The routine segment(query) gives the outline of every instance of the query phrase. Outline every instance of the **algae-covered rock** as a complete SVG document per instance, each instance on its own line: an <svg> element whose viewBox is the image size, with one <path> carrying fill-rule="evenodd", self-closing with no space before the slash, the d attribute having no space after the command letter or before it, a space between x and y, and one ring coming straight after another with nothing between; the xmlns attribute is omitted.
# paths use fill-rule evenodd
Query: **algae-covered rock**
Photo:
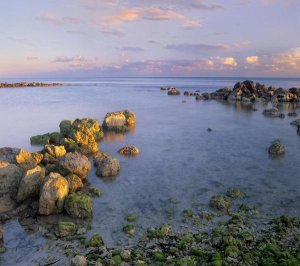
<svg viewBox="0 0 300 266"><path fill-rule="evenodd" d="M229 188L227 191L226 196L227 194L227 197L234 199L240 199L244 197L244 194L240 189L236 188Z"/></svg>
<svg viewBox="0 0 300 266"><path fill-rule="evenodd" d="M139 149L137 147L133 146L126 146L118 150L118 153L124 156L137 156L139 153Z"/></svg>
<svg viewBox="0 0 300 266"><path fill-rule="evenodd" d="M99 234L95 234L95 236L94 234L88 242L88 246L91 247L100 247L104 246L104 242L102 238Z"/></svg>
<svg viewBox="0 0 300 266"><path fill-rule="evenodd" d="M283 143L282 144L281 140L277 139L273 141L270 146L268 150L269 154L272 156L276 156L283 155L285 152L285 147Z"/></svg>
<svg viewBox="0 0 300 266"><path fill-rule="evenodd" d="M59 174L57 173L50 173L46 178L46 179L41 188L39 203L39 213L43 215L49 215L53 213L58 213L62 212L66 196L68 195L69 189L68 181Z"/></svg>
<svg viewBox="0 0 300 266"><path fill-rule="evenodd" d="M69 185L69 189L70 193L76 192L78 189L83 187L83 185L82 181L77 175L73 174L68 174L70 175L66 176L66 180L68 181Z"/></svg>
<svg viewBox="0 0 300 266"><path fill-rule="evenodd" d="M134 236L135 232L135 225L133 224L128 224L123 227L123 232L129 235L130 236Z"/></svg>
<svg viewBox="0 0 300 266"><path fill-rule="evenodd" d="M17 195L17 200L19 201L23 201L28 198L38 196L40 191L41 186L45 178L45 169L40 167L41 166L38 166L33 169L29 170L28 170L22 178L20 183Z"/></svg>
<svg viewBox="0 0 300 266"><path fill-rule="evenodd" d="M75 234L77 230L77 226L72 222L58 222L58 234L60 237L64 237L71 236Z"/></svg>
<svg viewBox="0 0 300 266"><path fill-rule="evenodd" d="M21 170L17 165L8 163L8 162L0 160L0 196L7 194L13 197L15 196L18 190L19 184L22 178L23 174Z"/></svg>
<svg viewBox="0 0 300 266"><path fill-rule="evenodd" d="M119 173L120 169L120 163L118 159L113 157L112 156L105 153L98 153L94 158L94 164L96 167L96 175L100 177L108 177L115 176Z"/></svg>
<svg viewBox="0 0 300 266"><path fill-rule="evenodd" d="M123 110L125 111L111 112L113 113L107 113L105 117L102 125L104 130L110 131L121 132L128 131L131 127L135 125L136 121L135 114L127 110Z"/></svg>
<svg viewBox="0 0 300 266"><path fill-rule="evenodd" d="M71 152L67 153L63 156L58 159L58 164L60 173L64 175L73 174L74 174L81 178L81 179L85 179L88 175L91 167L90 163L87 157L79 153L75 152L76 153L69 153Z"/></svg>
<svg viewBox="0 0 300 266"><path fill-rule="evenodd" d="M88 195L82 194L73 193L66 198L64 207L68 214L73 217L76 218L88 218L92 216L92 199Z"/></svg>
<svg viewBox="0 0 300 266"><path fill-rule="evenodd" d="M10 148L6 147L4 148L0 148L0 161L5 161L9 163L18 165L24 172L31 169L36 167L37 165L31 154L27 151L22 149L16 148Z"/></svg>
<svg viewBox="0 0 300 266"><path fill-rule="evenodd" d="M228 212L231 203L230 198L227 197L222 195L215 195L211 197L209 204L210 207L217 210L221 212Z"/></svg>
<svg viewBox="0 0 300 266"><path fill-rule="evenodd" d="M50 137L48 133L47 134L32 136L30 139L31 146L32 145L36 145L43 146L50 143Z"/></svg>
<svg viewBox="0 0 300 266"><path fill-rule="evenodd" d="M67 120L62 121L59 126L61 135L62 135L66 138L70 138L74 140L77 144L81 145L99 141L103 138L103 131L99 124L99 122L95 119L91 119L86 118L82 119L76 119L75 121Z"/></svg>
<svg viewBox="0 0 300 266"><path fill-rule="evenodd" d="M130 214L126 216L125 219L129 222L136 222L137 218L138 217L134 214Z"/></svg>

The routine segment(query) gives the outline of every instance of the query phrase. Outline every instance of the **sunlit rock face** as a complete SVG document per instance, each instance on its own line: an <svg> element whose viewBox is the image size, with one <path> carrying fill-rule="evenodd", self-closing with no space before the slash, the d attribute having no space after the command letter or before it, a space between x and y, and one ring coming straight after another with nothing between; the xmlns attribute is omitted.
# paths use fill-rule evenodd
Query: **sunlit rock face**
<svg viewBox="0 0 300 266"><path fill-rule="evenodd" d="M6 195L13 197L15 196L18 190L19 184L23 175L21 168L14 164L4 161L0 161L0 197L4 197Z"/></svg>
<svg viewBox="0 0 300 266"><path fill-rule="evenodd" d="M103 129L107 131L124 132L128 131L132 126L133 128L136 123L136 119L135 114L127 110L123 110L125 111L111 112L113 113L107 113L104 119L103 124Z"/></svg>
<svg viewBox="0 0 300 266"><path fill-rule="evenodd" d="M86 156L76 152L74 153L68 153L58 159L58 166L59 172L63 175L74 174L81 178L81 179L85 179L88 175L91 167L90 163L87 157Z"/></svg>
<svg viewBox="0 0 300 266"><path fill-rule="evenodd" d="M96 168L96 175L100 177L110 177L118 175L118 174L120 170L120 163L118 159L111 156L111 155L104 153L98 153L98 154L94 156L94 164Z"/></svg>
<svg viewBox="0 0 300 266"><path fill-rule="evenodd" d="M118 150L118 153L126 157L129 156L137 156L139 153L139 149L137 147L133 146L125 146Z"/></svg>
<svg viewBox="0 0 300 266"><path fill-rule="evenodd" d="M68 181L58 173L50 173L50 175L46 177L46 179L41 189L39 203L39 213L42 215L49 215L53 213L58 213L62 212L66 196L68 195L69 189Z"/></svg>
<svg viewBox="0 0 300 266"><path fill-rule="evenodd" d="M27 171L24 176L23 176L19 185L19 187L17 195L17 199L19 202L23 201L28 198L34 197L39 195L40 189L41 186L45 178L45 169L39 166Z"/></svg>
<svg viewBox="0 0 300 266"><path fill-rule="evenodd" d="M22 170L26 172L26 171L36 167L36 163L31 154L27 151L22 149L16 148L10 148L6 147L4 148L0 148L0 161L5 161L9 163L18 165L21 169Z"/></svg>

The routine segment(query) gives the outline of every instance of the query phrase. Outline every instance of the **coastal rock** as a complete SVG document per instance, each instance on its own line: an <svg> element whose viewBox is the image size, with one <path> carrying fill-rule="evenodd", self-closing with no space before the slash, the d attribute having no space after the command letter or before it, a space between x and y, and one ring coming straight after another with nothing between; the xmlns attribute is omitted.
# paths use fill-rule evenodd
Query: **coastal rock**
<svg viewBox="0 0 300 266"><path fill-rule="evenodd" d="M64 146L67 152L78 152L80 151L80 147L79 146L73 139L69 138L63 138L62 140L61 138L60 144Z"/></svg>
<svg viewBox="0 0 300 266"><path fill-rule="evenodd" d="M274 117L278 117L279 113L278 114L278 109L276 108L269 108L271 109L266 109L263 111L263 115L265 116Z"/></svg>
<svg viewBox="0 0 300 266"><path fill-rule="evenodd" d="M73 193L66 198L64 207L67 212L71 217L78 218L87 218L91 217L92 213L92 199L88 195L82 194Z"/></svg>
<svg viewBox="0 0 300 266"><path fill-rule="evenodd" d="M83 187L83 185L82 181L78 176L74 174L71 174L67 176L66 179L68 181L69 185L69 189L70 193L76 192L78 189Z"/></svg>
<svg viewBox="0 0 300 266"><path fill-rule="evenodd" d="M229 198L225 196L219 195L215 195L211 197L209 204L210 207L224 213L228 212L231 203L230 198Z"/></svg>
<svg viewBox="0 0 300 266"><path fill-rule="evenodd" d="M85 179L88 175L91 167L90 163L87 157L86 156L76 152L74 153L67 153L63 156L58 159L58 164L59 172L63 175L74 174L81 178L81 179Z"/></svg>
<svg viewBox="0 0 300 266"><path fill-rule="evenodd" d="M57 158L58 158L66 154L66 151L64 146L47 145L45 145L44 150L44 151L52 156L52 157Z"/></svg>
<svg viewBox="0 0 300 266"><path fill-rule="evenodd" d="M111 112L113 113L107 113L105 117L102 125L105 130L110 131L121 132L128 131L131 127L135 125L136 121L136 119L135 114L127 110L123 110L125 111Z"/></svg>
<svg viewBox="0 0 300 266"><path fill-rule="evenodd" d="M36 152L31 154L37 165L41 163L43 159L43 154L40 152Z"/></svg>
<svg viewBox="0 0 300 266"><path fill-rule="evenodd" d="M283 155L285 152L285 147L283 143L282 144L281 140L277 139L273 141L268 150L268 151L271 156L276 156Z"/></svg>
<svg viewBox="0 0 300 266"><path fill-rule="evenodd" d="M5 161L9 163L18 165L23 171L26 171L36 167L36 163L31 154L27 151L22 149L16 148L10 148L6 147L4 148L0 148L0 161Z"/></svg>
<svg viewBox="0 0 300 266"><path fill-rule="evenodd" d="M124 156L137 156L139 153L139 149L137 147L133 146L126 146L118 150L118 153Z"/></svg>
<svg viewBox="0 0 300 266"><path fill-rule="evenodd" d="M65 237L74 235L76 233L77 229L76 225L72 222L58 222L58 235L61 237Z"/></svg>
<svg viewBox="0 0 300 266"><path fill-rule="evenodd" d="M44 146L48 144L59 144L60 139L61 137L60 133L56 132L51 132L53 133L48 133L41 135L32 136L30 139L31 145L35 145Z"/></svg>
<svg viewBox="0 0 300 266"><path fill-rule="evenodd" d="M96 175L102 177L108 177L115 176L119 173L120 169L120 164L119 160L105 153L100 153L95 156L94 159L94 164L96 168Z"/></svg>
<svg viewBox="0 0 300 266"><path fill-rule="evenodd" d="M291 102L295 100L296 98L297 100L297 95L294 94L281 88L280 88L276 90L273 97L276 97L279 103L280 102Z"/></svg>
<svg viewBox="0 0 300 266"><path fill-rule="evenodd" d="M175 88L170 88L168 91L168 95L180 95L181 94L180 91Z"/></svg>
<svg viewBox="0 0 300 266"><path fill-rule="evenodd" d="M40 194L39 205L39 213L42 215L49 215L53 213L58 213L62 212L66 196L68 195L69 189L68 181L59 174L57 173L50 173L50 175L46 177L46 179L44 183L41 188Z"/></svg>
<svg viewBox="0 0 300 266"><path fill-rule="evenodd" d="M87 155L92 154L98 151L98 147L97 142L103 138L103 130L100 126L98 121L95 119L90 119L84 118L86 119L76 119L75 121L67 120L62 121L59 126L61 135L65 138L74 140L75 143L78 144L81 153L83 153ZM68 150L71 148L67 145L66 149ZM67 142L65 140L60 143Z"/></svg>
<svg viewBox="0 0 300 266"><path fill-rule="evenodd" d="M184 94L184 96L192 96L195 94L193 92L189 91L185 91Z"/></svg>
<svg viewBox="0 0 300 266"><path fill-rule="evenodd" d="M50 164L55 164L57 163L57 159L48 153L44 153L43 156L42 163L46 166Z"/></svg>
<svg viewBox="0 0 300 266"><path fill-rule="evenodd" d="M297 112L293 111L294 112L290 112L289 111L288 116L293 117L294 117L298 116Z"/></svg>
<svg viewBox="0 0 300 266"><path fill-rule="evenodd" d="M292 126L296 126L296 127L300 126L300 119L297 119L295 120L290 123Z"/></svg>
<svg viewBox="0 0 300 266"><path fill-rule="evenodd" d="M71 262L71 266L87 266L87 260L84 256L78 255L77 255L73 258L72 258Z"/></svg>
<svg viewBox="0 0 300 266"><path fill-rule="evenodd" d="M206 98L202 95L198 94L200 95L196 95L195 98L197 100L205 100Z"/></svg>
<svg viewBox="0 0 300 266"><path fill-rule="evenodd" d="M5 161L0 161L0 196L7 194L13 197L17 195L16 194L18 190L19 184L23 175L22 171L21 170L17 165L11 164Z"/></svg>
<svg viewBox="0 0 300 266"><path fill-rule="evenodd" d="M4 246L3 232L3 228L1 223L0 225L0 254L5 252L6 250Z"/></svg>
<svg viewBox="0 0 300 266"><path fill-rule="evenodd" d="M28 198L38 196L40 191L40 188L44 180L45 176L45 169L40 167L39 165L35 168L27 171L24 176L23 176L19 185L19 187L17 195L17 199L19 202L23 201Z"/></svg>

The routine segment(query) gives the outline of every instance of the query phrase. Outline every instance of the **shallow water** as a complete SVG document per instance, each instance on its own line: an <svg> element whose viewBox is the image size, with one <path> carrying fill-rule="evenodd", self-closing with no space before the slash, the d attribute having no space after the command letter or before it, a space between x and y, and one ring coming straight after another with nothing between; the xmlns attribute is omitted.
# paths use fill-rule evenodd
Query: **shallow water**
<svg viewBox="0 0 300 266"><path fill-rule="evenodd" d="M94 200L93 228L89 234L97 232L101 234L108 246L114 246L119 239L125 245L129 239L122 234L122 228L126 223L124 217L130 213L138 214L137 237L148 227L158 225L164 222L180 225L180 214L183 209L191 207L202 209L207 209L209 199L213 194L222 193L232 186L240 187L246 194L246 201L258 206L270 217L285 214L300 216L300 138L296 133L296 129L288 124L295 118L272 119L262 116L262 110L267 107L260 103L256 103L257 113L246 106L213 101L195 101L194 97L176 96L167 96L166 91L160 91L159 86L175 86L183 90L213 91L221 87L234 85L235 81L244 79L109 79L65 80L65 87L5 89L0 89L0 109L1 119L0 146L21 147L33 151L40 147L30 147L30 136L58 130L60 120L88 117L96 118L102 121L106 113L123 109L129 109L137 115L137 124L135 130L125 135L109 135L100 145L100 149L119 158L121 162L121 173L115 178L106 181L97 177L93 168L88 180L103 191L103 196ZM35 251L34 247L16 252L14 244L10 244L6 254L0 256L0 265L7 265L15 256L17 261L26 251L27 257L34 257ZM286 146L286 155L278 159L269 158L267 148L274 138L280 138ZM258 82L287 88L300 85L300 79L256 79ZM128 144L138 146L142 154L135 158L124 158L117 154L117 149ZM29 241L43 246L43 240L35 236ZM291 105L283 105L281 111L287 114L290 110ZM8 232L17 225L13 222L5 226ZM10 237L6 233L5 237L6 243ZM208 127L213 128L212 132L207 132Z"/></svg>

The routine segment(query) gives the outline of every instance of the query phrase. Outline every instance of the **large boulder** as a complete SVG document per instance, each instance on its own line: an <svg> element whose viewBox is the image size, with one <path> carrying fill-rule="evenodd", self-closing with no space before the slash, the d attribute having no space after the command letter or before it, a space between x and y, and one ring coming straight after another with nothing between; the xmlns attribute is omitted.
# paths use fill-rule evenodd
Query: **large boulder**
<svg viewBox="0 0 300 266"><path fill-rule="evenodd" d="M66 198L64 207L67 212L71 217L78 218L87 218L91 217L92 213L92 198L85 194L81 194L73 193Z"/></svg>
<svg viewBox="0 0 300 266"><path fill-rule="evenodd" d="M77 175L73 174L71 174L66 177L66 178L69 184L69 189L70 193L76 192L78 189L83 187L83 183L81 179L81 177L80 179Z"/></svg>
<svg viewBox="0 0 300 266"><path fill-rule="evenodd" d="M115 176L119 173L120 169L120 163L118 159L111 156L111 155L104 153L98 153L94 158L94 164L96 168L96 175L100 177L108 177Z"/></svg>
<svg viewBox="0 0 300 266"><path fill-rule="evenodd" d="M23 174L21 170L18 166L14 164L10 164L9 162L4 161L0 161L0 197L1 197L6 194L7 195L11 195L9 196L15 197Z"/></svg>
<svg viewBox="0 0 300 266"><path fill-rule="evenodd" d="M58 159L58 164L59 172L63 175L65 176L69 174L74 174L81 178L81 179L85 179L88 175L91 167L90 163L87 157L86 156L76 152L74 153L67 153L63 156Z"/></svg>
<svg viewBox="0 0 300 266"><path fill-rule="evenodd" d="M45 169L40 167L39 165L35 168L27 171L24 176L23 176L19 185L19 187L17 195L17 199L19 202L23 201L28 198L38 196L40 191L41 186L45 178Z"/></svg>
<svg viewBox="0 0 300 266"><path fill-rule="evenodd" d="M87 144L91 142L100 141L103 137L103 131L99 124L98 120L94 119L91 119L86 118L82 119L77 119L74 121L69 120L65 120L60 123L60 131L62 135L66 138L70 138L74 140L76 143L81 144Z"/></svg>
<svg viewBox="0 0 300 266"><path fill-rule="evenodd" d="M271 109L266 109L263 111L263 115L265 116L272 117L277 117L279 116L278 109L276 108L269 108Z"/></svg>
<svg viewBox="0 0 300 266"><path fill-rule="evenodd" d="M105 117L102 125L104 130L111 131L122 132L127 131L131 128L130 127L134 126L136 122L135 114L127 110L123 110L125 111L111 112L113 113L107 113Z"/></svg>
<svg viewBox="0 0 300 266"><path fill-rule="evenodd" d="M24 172L31 169L36 167L36 162L32 156L28 151L22 149L16 148L10 148L6 147L4 148L0 148L0 161L5 161L9 163L18 165Z"/></svg>
<svg viewBox="0 0 300 266"><path fill-rule="evenodd" d="M42 215L49 215L53 213L58 213L62 212L66 196L68 195L69 189L68 181L58 173L54 173L52 172L46 178L46 179L41 188L40 194L39 205L39 213Z"/></svg>
<svg viewBox="0 0 300 266"><path fill-rule="evenodd" d="M104 137L103 130L96 119L89 119L86 118L82 119L77 119L74 121L69 120L65 120L60 123L60 129L61 135L66 139L60 142L63 144L67 139L71 139L79 146L76 149L76 145L72 144L71 148L75 151L79 151L84 154L88 155L91 154L96 153L99 149L97 142L101 140ZM67 150L70 150L69 144L66 147Z"/></svg>

